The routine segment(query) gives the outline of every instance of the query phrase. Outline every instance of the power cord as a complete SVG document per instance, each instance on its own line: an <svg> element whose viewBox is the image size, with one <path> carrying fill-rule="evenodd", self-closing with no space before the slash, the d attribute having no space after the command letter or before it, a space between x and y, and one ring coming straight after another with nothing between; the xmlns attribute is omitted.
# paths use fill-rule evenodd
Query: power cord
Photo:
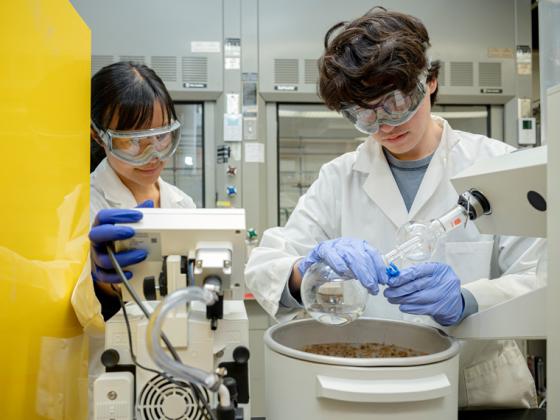
<svg viewBox="0 0 560 420"><path fill-rule="evenodd" d="M132 361L137 367L163 377L175 385L182 388L188 387L192 392L200 409L205 411L206 417L211 420L217 420L209 405L207 400L197 385L189 382L178 381L168 374L164 372L149 368L140 364L137 360L133 350L132 336L130 324L124 301L118 289L113 284L111 287L118 297L125 321L127 332L130 352ZM125 287L146 318L150 319L150 313L133 287L131 286L115 256L111 246L107 244L107 251L113 267L116 271ZM175 360L182 363L180 357L171 343L164 333L161 331L161 337L170 352Z"/></svg>
<svg viewBox="0 0 560 420"><path fill-rule="evenodd" d="M147 319L151 318L150 317L150 312L143 303L142 300L133 287L131 286L115 256L111 245L108 244L106 248L113 267L116 271L120 278L121 278L122 282L132 298L139 307ZM178 354L165 334L166 333L161 332L161 337L174 359L178 362L182 363L180 358Z"/></svg>

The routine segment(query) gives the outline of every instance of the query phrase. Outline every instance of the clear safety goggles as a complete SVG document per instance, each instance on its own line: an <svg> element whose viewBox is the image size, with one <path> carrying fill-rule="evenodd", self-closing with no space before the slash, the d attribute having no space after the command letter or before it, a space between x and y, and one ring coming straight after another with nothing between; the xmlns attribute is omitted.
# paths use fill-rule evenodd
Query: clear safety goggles
<svg viewBox="0 0 560 420"><path fill-rule="evenodd" d="M181 135L181 125L179 121L174 121L170 124L162 127L142 130L136 130L122 131L107 129L109 130L101 130L92 122L91 124L93 128L110 151L116 158L133 166L141 166L146 164L155 158L161 160L165 160L172 156L175 152L179 143Z"/></svg>
<svg viewBox="0 0 560 420"><path fill-rule="evenodd" d="M400 125L410 120L414 115L418 109L427 92L426 79L426 74L424 73L413 92L409 94L405 94L399 90L393 91L385 95L370 108L364 108L357 105L346 107L341 110L341 114L354 124L357 129L363 133L368 134L375 134L379 129L380 125L384 124L394 126Z"/></svg>

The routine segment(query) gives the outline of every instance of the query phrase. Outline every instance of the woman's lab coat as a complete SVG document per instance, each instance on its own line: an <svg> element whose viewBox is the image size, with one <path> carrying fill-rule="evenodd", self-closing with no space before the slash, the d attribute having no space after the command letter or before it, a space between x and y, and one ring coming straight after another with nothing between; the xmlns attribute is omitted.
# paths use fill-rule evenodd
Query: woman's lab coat
<svg viewBox="0 0 560 420"><path fill-rule="evenodd" d="M297 315L297 310L279 307L279 301L295 262L310 251L318 242L339 237L352 237L366 240L383 254L395 248L397 228L410 220L429 220L439 216L457 204L458 194L450 182L451 177L478 160L511 152L513 148L502 142L479 135L453 130L445 120L432 116L443 128L442 138L426 172L409 213L380 146L371 137L354 152L345 154L323 166L317 179L300 199L286 226L268 229L263 235L260 245L252 251L245 273L247 286L267 312L281 322ZM534 240L480 234L474 224L469 223L466 228L457 229L438 245L433 260L450 264L462 282L462 286L472 291L481 310L533 289L536 283L534 274L505 275L498 280L487 280L501 275L515 265ZM524 358L514 340L464 342L461 355L460 393L459 398L460 406L475 406L532 407L536 405L535 386ZM437 325L430 317L404 314L384 298L382 291L376 296L370 295L364 316L406 320Z"/></svg>
<svg viewBox="0 0 560 420"><path fill-rule="evenodd" d="M101 209L110 208L134 208L138 205L132 193L122 182L109 164L106 157L90 175L90 224L94 221L96 215ZM84 328L85 332L92 336L104 336L104 324L101 312L101 306L95 295L92 280L89 276L80 280L75 287L72 298L72 303L77 316ZM195 208L196 206L191 198L181 190L159 178L158 182L160 191L160 208Z"/></svg>
<svg viewBox="0 0 560 420"><path fill-rule="evenodd" d="M137 206L136 200L130 190L123 184L109 164L108 160L104 159L90 176L90 219L92 223L98 211L105 208L133 208ZM178 188L166 182L159 178L158 182L160 193L160 208L195 208L196 206L191 197L186 194Z"/></svg>
<svg viewBox="0 0 560 420"><path fill-rule="evenodd" d="M89 367L90 383L105 370L100 361L100 356L104 349L104 322L101 313L101 305L95 296L92 277L86 276L78 281L73 292L71 300L76 315L88 336L90 344ZM132 193L122 182L109 164L108 160L104 159L90 176L90 223L94 222L95 216L99 210L107 208L136 208L137 203ZM195 204L191 198L181 190L159 178L158 182L160 191L160 207L165 208L196 208ZM91 414L91 394L90 396L90 418Z"/></svg>

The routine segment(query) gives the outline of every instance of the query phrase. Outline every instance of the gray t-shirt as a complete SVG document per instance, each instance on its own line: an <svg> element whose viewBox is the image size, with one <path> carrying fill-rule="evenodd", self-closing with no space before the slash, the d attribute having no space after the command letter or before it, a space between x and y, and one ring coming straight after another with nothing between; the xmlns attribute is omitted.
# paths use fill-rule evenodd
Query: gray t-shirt
<svg viewBox="0 0 560 420"><path fill-rule="evenodd" d="M426 171L432 158L433 154L418 160L400 160L390 154L387 150L383 149L391 171L399 189L408 211L409 211L422 181Z"/></svg>

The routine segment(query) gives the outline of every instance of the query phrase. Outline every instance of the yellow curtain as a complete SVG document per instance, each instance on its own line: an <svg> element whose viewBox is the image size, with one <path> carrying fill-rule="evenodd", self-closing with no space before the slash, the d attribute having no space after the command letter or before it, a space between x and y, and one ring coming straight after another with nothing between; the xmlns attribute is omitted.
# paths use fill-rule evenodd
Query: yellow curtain
<svg viewBox="0 0 560 420"><path fill-rule="evenodd" d="M0 1L0 170L0 376L0 419L81 419L87 417L87 344L70 302L73 287L80 276L87 275L89 209L89 130L90 32L68 0Z"/></svg>

